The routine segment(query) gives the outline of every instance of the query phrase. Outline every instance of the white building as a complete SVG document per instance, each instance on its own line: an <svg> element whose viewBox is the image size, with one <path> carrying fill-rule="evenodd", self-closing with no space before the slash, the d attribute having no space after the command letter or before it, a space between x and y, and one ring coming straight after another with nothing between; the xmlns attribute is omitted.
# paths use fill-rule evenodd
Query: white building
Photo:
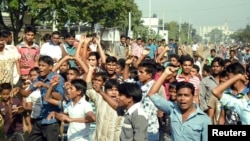
<svg viewBox="0 0 250 141"><path fill-rule="evenodd" d="M159 18L155 18L151 17L153 18L141 18L142 22L143 20L143 25L147 27L148 27L157 34L159 33L159 26L160 28L159 22Z"/></svg>
<svg viewBox="0 0 250 141"><path fill-rule="evenodd" d="M234 32L232 31L230 31L229 27L226 21L224 24L225 25L213 26L201 26L199 29L199 34L203 39L207 38L205 36L214 29L218 29L221 30L224 35L228 36Z"/></svg>

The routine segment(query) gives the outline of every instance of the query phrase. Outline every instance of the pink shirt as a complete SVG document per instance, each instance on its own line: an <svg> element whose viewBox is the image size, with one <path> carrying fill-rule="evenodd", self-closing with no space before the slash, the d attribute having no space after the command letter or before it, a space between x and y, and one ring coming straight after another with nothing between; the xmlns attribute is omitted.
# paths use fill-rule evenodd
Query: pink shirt
<svg viewBox="0 0 250 141"><path fill-rule="evenodd" d="M27 45L23 42L18 45L17 44L17 48L21 56L20 61L20 71L24 73L22 74L28 74L30 69L34 67L35 63L35 58L40 55L40 49L38 45L34 43L32 46L33 47L27 47Z"/></svg>
<svg viewBox="0 0 250 141"><path fill-rule="evenodd" d="M167 100L168 98L168 101L170 97L169 90L169 84L166 80L163 84L164 89L166 97ZM154 79L155 81L159 79L160 75L159 73L156 73L154 77Z"/></svg>
<svg viewBox="0 0 250 141"><path fill-rule="evenodd" d="M131 44L132 52L133 55L138 57L139 59L140 57L141 56L144 49L144 47L140 45L137 44L137 43L133 43Z"/></svg>

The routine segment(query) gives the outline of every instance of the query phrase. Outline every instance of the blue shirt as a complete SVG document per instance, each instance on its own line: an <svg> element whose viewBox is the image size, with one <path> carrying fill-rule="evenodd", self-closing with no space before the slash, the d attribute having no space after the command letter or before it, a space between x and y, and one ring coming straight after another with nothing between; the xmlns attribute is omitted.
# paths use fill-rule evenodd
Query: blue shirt
<svg viewBox="0 0 250 141"><path fill-rule="evenodd" d="M47 92L47 88L42 87L40 88L39 88L41 92L42 105L41 110L40 118L42 118L42 124L51 124L57 122L57 120L56 119L52 119L49 121L46 119L49 113L53 111L58 112L60 112L60 108L57 106L50 104L44 100L44 98ZM56 75L54 72L50 72L46 78L44 79L39 76L31 85L30 88L33 92L36 88L35 89L34 85L36 82L41 81L47 84L48 85L50 85L50 81L52 77ZM54 87L53 91L58 92L59 94L63 96L64 92L63 86L64 84L64 80L59 74L60 78L60 83Z"/></svg>
<svg viewBox="0 0 250 141"><path fill-rule="evenodd" d="M182 123L182 114L180 109L176 102L175 103L166 100L156 93L155 95L151 96L150 98L152 101L156 106L158 108L165 113L169 115L171 120L170 119L171 131L172 135L171 136L172 140L181 141L207 141L208 139L208 125L211 124L211 120L199 107L194 104L195 108L196 106L196 111L190 115L186 121Z"/></svg>
<svg viewBox="0 0 250 141"><path fill-rule="evenodd" d="M245 94L243 99L238 99L232 96L227 94L223 94L220 100L220 101L222 104L223 105L228 105L234 107L234 109L238 114L240 116L241 122L243 125L249 125L250 123L250 101L247 95L246 96Z"/></svg>
<svg viewBox="0 0 250 141"><path fill-rule="evenodd" d="M63 45L65 45L65 49L68 55L75 56L76 52L76 48L73 46L71 46L66 43ZM69 60L70 66L71 67L76 67L76 65L75 61L71 60Z"/></svg>
<svg viewBox="0 0 250 141"><path fill-rule="evenodd" d="M151 50L150 51L148 55L151 59L154 59L154 55L156 50L157 50L157 47L154 45L152 44L145 47Z"/></svg>

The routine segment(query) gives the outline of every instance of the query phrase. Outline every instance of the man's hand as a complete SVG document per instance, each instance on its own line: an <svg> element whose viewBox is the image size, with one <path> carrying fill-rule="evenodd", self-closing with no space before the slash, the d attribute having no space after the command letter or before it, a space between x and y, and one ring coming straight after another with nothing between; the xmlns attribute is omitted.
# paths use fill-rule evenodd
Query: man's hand
<svg viewBox="0 0 250 141"><path fill-rule="evenodd" d="M164 73L168 75L172 75L172 74L176 73L179 68L180 67L175 67L169 66L165 69Z"/></svg>
<svg viewBox="0 0 250 141"><path fill-rule="evenodd" d="M45 87L46 84L45 83L41 81L38 81L34 83L34 87L37 88Z"/></svg>
<svg viewBox="0 0 250 141"><path fill-rule="evenodd" d="M133 56L131 55L127 57L125 64L129 65L132 64L133 60Z"/></svg>
<svg viewBox="0 0 250 141"><path fill-rule="evenodd" d="M69 118L69 116L63 114L61 117L61 121L72 122L72 120L73 119Z"/></svg>
<svg viewBox="0 0 250 141"><path fill-rule="evenodd" d="M55 119L55 112L50 112L48 116L47 117L47 121L50 121L51 119Z"/></svg>
<svg viewBox="0 0 250 141"><path fill-rule="evenodd" d="M56 75L52 77L50 81L50 85L54 86L60 83L60 76L58 75Z"/></svg>

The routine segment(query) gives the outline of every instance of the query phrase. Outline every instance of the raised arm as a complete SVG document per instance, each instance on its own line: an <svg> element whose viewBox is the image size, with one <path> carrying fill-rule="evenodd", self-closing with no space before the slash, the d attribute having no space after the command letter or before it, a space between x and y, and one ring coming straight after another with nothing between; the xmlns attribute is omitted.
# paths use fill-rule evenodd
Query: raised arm
<svg viewBox="0 0 250 141"><path fill-rule="evenodd" d="M134 66L137 68L142 61L142 60L146 59L144 58L148 56L147 55L151 52L150 51L149 49L144 49L141 56L140 56L136 62L136 64Z"/></svg>
<svg viewBox="0 0 250 141"><path fill-rule="evenodd" d="M236 82L236 81L241 80L245 82L246 82L246 76L245 76L241 74L238 74L234 76L227 81L223 83L220 84L212 90L212 94L219 99L221 99L222 96L224 91L225 90Z"/></svg>
<svg viewBox="0 0 250 141"><path fill-rule="evenodd" d="M155 60L156 60L157 63L161 62L161 60L166 52L170 50L171 50L169 46L166 46L163 51L164 52L162 52L157 56Z"/></svg>
<svg viewBox="0 0 250 141"><path fill-rule="evenodd" d="M51 104L58 106L60 103L60 101L53 98L52 97L52 91L55 85L57 85L60 81L60 77L56 76L55 76L51 79L50 84L50 85L46 93L44 100Z"/></svg>
<svg viewBox="0 0 250 141"><path fill-rule="evenodd" d="M149 91L148 94L148 96L151 96L157 93L158 93L159 90L163 83L166 79L169 79L169 77L173 77L173 74L176 73L177 69L178 71L178 67L174 67L170 66L165 69L165 70L158 79L153 85Z"/></svg>
<svg viewBox="0 0 250 141"><path fill-rule="evenodd" d="M97 51L99 52L101 59L102 64L105 64L106 62L106 56L104 51L101 45L100 41L100 37L97 37L96 42L97 40L97 47L98 45Z"/></svg>
<svg viewBox="0 0 250 141"><path fill-rule="evenodd" d="M127 80L129 77L129 70L131 63L132 65L133 60L133 56L131 55L129 56L128 56L125 62L125 65L123 75L123 80Z"/></svg>
<svg viewBox="0 0 250 141"><path fill-rule="evenodd" d="M73 59L73 57L68 55L65 56L57 63L56 64L52 69L53 72L57 72L57 71L64 62L69 60L72 59Z"/></svg>

